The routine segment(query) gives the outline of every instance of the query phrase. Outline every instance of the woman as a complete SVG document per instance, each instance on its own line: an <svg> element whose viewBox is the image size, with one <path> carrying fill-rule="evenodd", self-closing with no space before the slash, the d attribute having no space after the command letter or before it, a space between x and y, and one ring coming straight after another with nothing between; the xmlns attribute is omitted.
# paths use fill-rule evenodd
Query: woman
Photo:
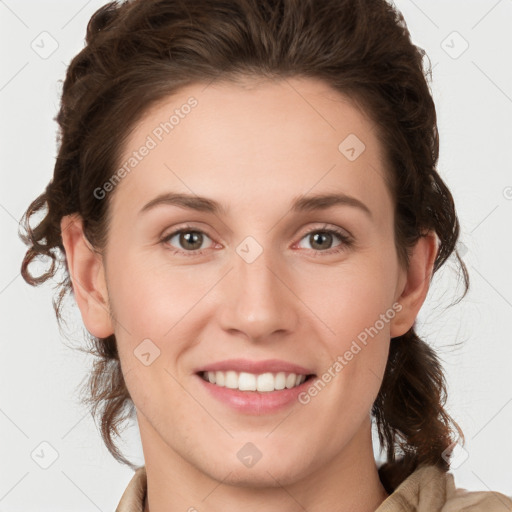
<svg viewBox="0 0 512 512"><path fill-rule="evenodd" d="M336 510L365 511L509 510L512 500L501 494L457 491L449 471L450 454L463 433L444 409L445 381L436 353L415 334L414 324L434 274L455 250L459 227L452 196L436 170L439 146L435 109L423 69L424 52L412 44L402 16L384 0L247 0L213 1L138 0L104 6L89 21L86 47L74 58L67 72L58 120L62 134L53 180L26 212L26 243L30 245L21 269L26 281L36 285L55 275L61 262L65 272L59 302L72 290L98 359L90 378L89 404L100 419L104 442L117 460L129 464L113 441L119 427L134 411L139 426L146 465L139 467L119 503L119 512L198 510ZM46 274L32 277L27 266L39 255L49 256L54 264ZM373 455L372 420L388 461L378 468ZM46 207L46 215L36 227L29 227L30 217ZM467 289L467 271L459 259Z"/></svg>

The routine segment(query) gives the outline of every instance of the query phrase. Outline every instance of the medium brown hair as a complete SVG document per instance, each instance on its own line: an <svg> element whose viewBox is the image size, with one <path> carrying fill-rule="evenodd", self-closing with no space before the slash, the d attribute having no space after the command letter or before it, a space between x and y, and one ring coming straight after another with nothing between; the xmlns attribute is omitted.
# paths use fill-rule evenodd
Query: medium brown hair
<svg viewBox="0 0 512 512"><path fill-rule="evenodd" d="M453 252L460 265L466 292L468 288L467 271L455 248L460 230L452 196L436 169L439 147L436 113L427 80L431 78L431 67L424 66L425 51L413 44L402 14L384 0L161 0L137 0L129 2L112 2L99 9L88 22L85 48L70 62L64 83L60 109L56 118L59 125L59 150L52 179L42 194L31 203L24 216L22 238L29 247L22 264L22 275L27 282L35 286L54 276L60 267L65 272L54 305L60 324L63 298L72 290L61 236L60 221L64 215L77 213L83 218L85 235L99 252L106 246L109 198L100 201L94 193L118 170L123 144L139 119L152 106L188 84L253 77L280 79L294 76L319 79L350 98L372 118L384 152L389 184L395 203L395 243L400 261L407 268L410 249L427 231L434 230L440 241L433 272L437 271ZM413 326L405 335L393 338L382 385L372 411L387 461L381 469L381 477L389 492L420 464L434 464L448 471L449 459L444 452L452 445L455 431L463 439L462 431L445 410L446 384L440 361L431 347L418 337ZM133 405L122 375L115 336L102 339L92 337L90 350L97 358L88 382L86 399L94 416L100 416L102 438L115 458L133 467L116 445L112 435L119 435L118 427L133 413ZM52 259L49 271L33 277L28 265L40 255ZM30 226L30 218L41 210L45 215L35 228Z"/></svg>

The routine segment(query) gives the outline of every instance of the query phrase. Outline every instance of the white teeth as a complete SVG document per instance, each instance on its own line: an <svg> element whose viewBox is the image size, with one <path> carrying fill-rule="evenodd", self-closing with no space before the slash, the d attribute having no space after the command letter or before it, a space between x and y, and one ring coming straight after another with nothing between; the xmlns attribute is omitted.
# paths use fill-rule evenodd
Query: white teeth
<svg viewBox="0 0 512 512"><path fill-rule="evenodd" d="M272 373L264 373L257 376L257 390L261 392L265 392L274 391L275 387L275 379Z"/></svg>
<svg viewBox="0 0 512 512"><path fill-rule="evenodd" d="M238 385L238 389L244 391L255 391L257 388L257 382L256 375L244 372L239 373Z"/></svg>
<svg viewBox="0 0 512 512"><path fill-rule="evenodd" d="M216 385L223 387L225 386L225 374L222 372L215 372L215 375Z"/></svg>
<svg viewBox="0 0 512 512"><path fill-rule="evenodd" d="M229 388L234 389L238 388L238 374L234 371L227 371L225 375L225 387Z"/></svg>
<svg viewBox="0 0 512 512"><path fill-rule="evenodd" d="M269 372L257 375L245 372L225 371L216 371L214 372L211 371L207 372L203 372L203 378L211 383L221 387L225 387L242 391L248 391L271 392L277 390L290 389L303 383L306 379L306 375L281 372L274 374Z"/></svg>
<svg viewBox="0 0 512 512"><path fill-rule="evenodd" d="M296 375L294 374L289 374L286 379L286 388L290 389L295 386L296 379Z"/></svg>
<svg viewBox="0 0 512 512"><path fill-rule="evenodd" d="M286 384L286 377L284 372L279 372L275 377L275 383L274 385L276 390L281 390L285 388Z"/></svg>

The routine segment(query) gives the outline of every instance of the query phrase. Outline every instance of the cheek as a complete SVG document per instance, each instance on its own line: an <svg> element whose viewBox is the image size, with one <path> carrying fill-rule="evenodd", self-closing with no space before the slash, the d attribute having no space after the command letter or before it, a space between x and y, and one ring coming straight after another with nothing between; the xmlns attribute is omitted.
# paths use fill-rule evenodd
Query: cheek
<svg viewBox="0 0 512 512"><path fill-rule="evenodd" d="M341 265L337 268L324 268L306 278L300 278L301 296L305 303L316 313L328 329L325 338L333 344L343 348L347 342L358 337L364 338L364 333L368 329L372 329L377 322L377 330L382 332L383 337L389 334L389 322L381 323L382 314L388 320L395 315L392 307L394 302L397 275L394 261L383 262L376 257L370 257Z"/></svg>
<svg viewBox="0 0 512 512"><path fill-rule="evenodd" d="M176 324L186 318L187 314L196 306L211 286L208 280L203 279L194 272L184 266L180 267L172 267L164 261L156 262L144 257L133 258L125 257L122 264L110 275L112 292L111 302L117 319L133 336L152 337L156 339L162 339L171 331Z"/></svg>
<svg viewBox="0 0 512 512"><path fill-rule="evenodd" d="M387 362L390 339L390 328L398 307L394 301L397 265L391 256L387 261L384 257L369 259L342 271L334 278L324 283L324 299L317 291L317 310L322 312L320 317L331 330L323 338L329 358L325 370L325 378L335 383L333 387L337 393L345 396L341 403L359 401L361 406L368 405L377 395Z"/></svg>

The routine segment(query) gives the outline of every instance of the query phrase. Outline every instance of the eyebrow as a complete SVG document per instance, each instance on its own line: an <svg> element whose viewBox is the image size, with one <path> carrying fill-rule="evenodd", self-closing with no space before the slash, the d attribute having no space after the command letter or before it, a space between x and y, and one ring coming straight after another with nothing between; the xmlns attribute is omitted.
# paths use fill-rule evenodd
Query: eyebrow
<svg viewBox="0 0 512 512"><path fill-rule="evenodd" d="M217 215L226 215L228 210L220 203L214 200L204 197L189 194L168 192L159 195L143 206L139 213L141 214L161 205L168 205L191 209L198 211L210 213ZM295 198L292 202L291 211L297 213L308 211L325 210L334 206L349 206L359 209L371 218L372 214L369 208L357 198L341 193L332 193L328 194L321 194L306 196L302 195Z"/></svg>

